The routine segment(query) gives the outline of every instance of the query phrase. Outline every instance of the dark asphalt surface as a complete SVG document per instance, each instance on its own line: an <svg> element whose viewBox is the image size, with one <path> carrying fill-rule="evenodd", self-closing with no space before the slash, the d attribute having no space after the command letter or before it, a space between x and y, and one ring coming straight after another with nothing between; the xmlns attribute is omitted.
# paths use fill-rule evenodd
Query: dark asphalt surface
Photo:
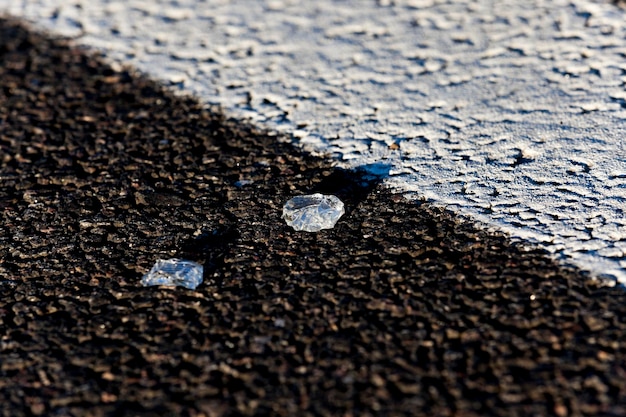
<svg viewBox="0 0 626 417"><path fill-rule="evenodd" d="M626 294L622 289L603 286L573 269L558 266L542 250L520 246L428 204L412 203L390 193L375 179L333 168L328 161L303 154L274 134L228 120L188 98L176 98L155 83L129 71L115 72L94 56L5 20L0 22L0 409L3 416L51 415L56 416L170 415L174 416L293 415L573 416L626 415ZM282 205L291 196L314 191L337 194L345 201L347 212L334 229L313 234L292 231L280 218ZM196 291L139 286L140 277L160 257L184 257L205 265L205 282Z"/></svg>

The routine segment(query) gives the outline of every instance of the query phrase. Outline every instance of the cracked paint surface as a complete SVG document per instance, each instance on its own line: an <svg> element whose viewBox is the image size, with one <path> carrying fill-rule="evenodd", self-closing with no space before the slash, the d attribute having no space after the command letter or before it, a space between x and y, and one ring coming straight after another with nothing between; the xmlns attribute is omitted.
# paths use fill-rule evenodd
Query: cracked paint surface
<svg viewBox="0 0 626 417"><path fill-rule="evenodd" d="M0 0L0 10L102 51L113 62L132 65L186 93L193 93L209 104L221 104L228 114L289 134L308 151L331 154L342 166L353 167L384 162L392 166L387 184L410 196L429 200L508 232L511 236L541 243L549 250L584 269L626 282L626 152L624 141L626 130L626 12L612 5L580 0L528 1L511 4L502 0L464 1L411 0L382 1L179 0L175 1L133 0Z"/></svg>

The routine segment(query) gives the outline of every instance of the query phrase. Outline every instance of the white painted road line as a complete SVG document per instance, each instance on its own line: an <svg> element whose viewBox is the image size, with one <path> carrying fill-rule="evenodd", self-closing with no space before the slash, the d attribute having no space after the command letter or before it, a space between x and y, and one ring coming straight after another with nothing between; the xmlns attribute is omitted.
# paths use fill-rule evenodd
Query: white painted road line
<svg viewBox="0 0 626 417"><path fill-rule="evenodd" d="M541 243L549 250L584 269L626 281L626 151L624 143L626 128L626 12L614 6L585 0L508 2L495 0L446 2L434 0L372 1L188 0L166 1L142 0L0 0L0 11L29 20L41 28L76 38L77 42L103 51L113 63L129 64L211 104L221 104L228 114L289 133L306 149L332 154L340 164L351 167L381 162L391 167L388 184L416 197L424 197L519 237Z"/></svg>

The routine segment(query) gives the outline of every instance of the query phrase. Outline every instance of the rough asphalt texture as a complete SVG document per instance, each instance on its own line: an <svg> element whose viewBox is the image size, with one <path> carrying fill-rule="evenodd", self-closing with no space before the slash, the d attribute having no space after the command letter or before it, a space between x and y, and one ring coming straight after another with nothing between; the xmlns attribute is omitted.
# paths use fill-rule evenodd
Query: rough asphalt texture
<svg viewBox="0 0 626 417"><path fill-rule="evenodd" d="M276 135L229 121L188 98L175 98L155 83L129 71L119 73L62 40L51 40L10 21L0 22L0 409L3 416L42 415L180 415L203 416L250 415L292 415L588 416L626 415L626 292L589 280L577 270L560 267L541 251L512 244L506 237L486 232L440 209L405 201L359 173L343 171L297 151ZM291 196L312 191L335 193L346 202L347 212L335 229L315 234L293 232L280 218L282 204ZM195 291L139 286L139 279L158 257L184 257L205 264L205 283Z"/></svg>
<svg viewBox="0 0 626 417"><path fill-rule="evenodd" d="M417 196L496 227L517 238L541 243L543 247L585 270L626 283L626 49L626 12L602 0L453 0L328 0L304 1L266 0L89 0L0 0L0 8L106 54L107 62L128 64L209 104L221 105L234 118L250 117L255 123L293 136L300 147L329 153L348 170L383 160L391 166L385 184L402 192L413 191Z"/></svg>

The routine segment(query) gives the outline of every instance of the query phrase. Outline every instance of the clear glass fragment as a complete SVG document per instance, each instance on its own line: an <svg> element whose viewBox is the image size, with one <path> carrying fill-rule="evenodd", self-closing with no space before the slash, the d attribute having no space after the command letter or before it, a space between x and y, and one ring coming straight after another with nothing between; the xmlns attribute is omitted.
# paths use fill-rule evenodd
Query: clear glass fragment
<svg viewBox="0 0 626 417"><path fill-rule="evenodd" d="M182 286L193 290L203 282L203 266L195 262L174 258L166 260L158 259L150 271L142 277L141 284L145 286L161 285L166 286Z"/></svg>
<svg viewBox="0 0 626 417"><path fill-rule="evenodd" d="M282 217L288 225L298 231L317 232L323 229L328 229L333 228L341 216L345 213L343 202L335 196L316 193L317 194L299 196L292 198L284 204Z"/></svg>

